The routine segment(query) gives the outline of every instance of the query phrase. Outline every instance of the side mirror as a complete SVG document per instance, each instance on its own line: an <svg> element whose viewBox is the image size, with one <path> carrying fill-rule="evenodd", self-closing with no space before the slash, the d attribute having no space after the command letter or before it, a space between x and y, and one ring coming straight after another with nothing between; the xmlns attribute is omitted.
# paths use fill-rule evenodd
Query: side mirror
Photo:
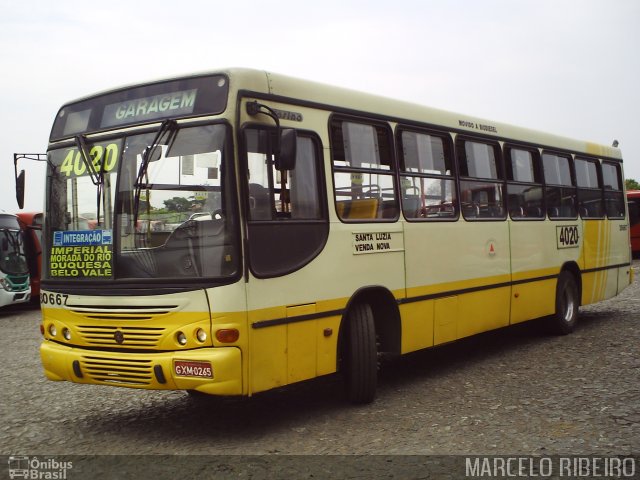
<svg viewBox="0 0 640 480"><path fill-rule="evenodd" d="M297 151L297 134L295 129L281 129L278 152L275 156L275 168L280 171L285 170L293 170L295 166Z"/></svg>
<svg viewBox="0 0 640 480"><path fill-rule="evenodd" d="M21 210L24 206L25 179L25 171L23 170L16 176L16 199L19 207Z"/></svg>

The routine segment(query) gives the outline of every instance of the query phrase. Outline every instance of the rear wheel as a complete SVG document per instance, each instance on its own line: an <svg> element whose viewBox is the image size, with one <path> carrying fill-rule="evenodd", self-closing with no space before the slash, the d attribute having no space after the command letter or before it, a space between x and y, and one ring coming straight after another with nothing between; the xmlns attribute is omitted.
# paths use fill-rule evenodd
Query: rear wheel
<svg viewBox="0 0 640 480"><path fill-rule="evenodd" d="M347 395L351 402L362 404L372 402L375 397L377 382L377 352L375 328L373 315L370 305L365 303L360 303L353 306L350 310L348 317L345 360L345 375Z"/></svg>
<svg viewBox="0 0 640 480"><path fill-rule="evenodd" d="M556 311L554 315L549 318L549 326L552 332L559 335L565 335L571 333L574 329L577 322L579 303L579 297L578 290L574 276L569 271L564 271L559 274L556 291Z"/></svg>

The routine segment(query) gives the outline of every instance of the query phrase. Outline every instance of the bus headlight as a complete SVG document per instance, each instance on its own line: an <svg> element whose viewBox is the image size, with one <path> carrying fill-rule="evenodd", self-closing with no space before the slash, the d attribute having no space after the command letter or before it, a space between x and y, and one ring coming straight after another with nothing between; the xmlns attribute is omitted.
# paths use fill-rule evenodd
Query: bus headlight
<svg viewBox="0 0 640 480"><path fill-rule="evenodd" d="M51 336L54 337L57 335L57 330L54 324L50 324L48 328L48 331Z"/></svg>
<svg viewBox="0 0 640 480"><path fill-rule="evenodd" d="M13 291L13 287L11 283L5 278L0 278L0 287L1 285L3 289L9 292Z"/></svg>
<svg viewBox="0 0 640 480"><path fill-rule="evenodd" d="M65 340L70 341L71 339L71 333L69 329L68 328L64 328L62 332L62 334Z"/></svg>
<svg viewBox="0 0 640 480"><path fill-rule="evenodd" d="M198 341L198 342L203 343L207 340L207 335L206 331L201 328L198 328L196 332L196 337Z"/></svg>
<svg viewBox="0 0 640 480"><path fill-rule="evenodd" d="M182 332L180 331L176 334L176 338L178 342L181 346L183 346L187 344L187 338L185 334Z"/></svg>

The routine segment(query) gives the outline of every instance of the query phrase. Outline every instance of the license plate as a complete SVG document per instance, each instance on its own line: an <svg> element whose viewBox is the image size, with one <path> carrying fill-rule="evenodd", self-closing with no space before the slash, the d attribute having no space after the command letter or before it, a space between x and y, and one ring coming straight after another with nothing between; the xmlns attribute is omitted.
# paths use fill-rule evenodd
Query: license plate
<svg viewBox="0 0 640 480"><path fill-rule="evenodd" d="M177 376L190 377L213 378L213 371L210 362L202 361L182 361L176 360L174 363L174 371Z"/></svg>

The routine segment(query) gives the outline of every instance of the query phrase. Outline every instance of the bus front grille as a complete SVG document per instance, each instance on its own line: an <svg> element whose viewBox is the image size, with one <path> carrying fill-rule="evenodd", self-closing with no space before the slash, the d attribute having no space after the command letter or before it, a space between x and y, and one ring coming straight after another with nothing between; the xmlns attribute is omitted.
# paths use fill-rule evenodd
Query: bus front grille
<svg viewBox="0 0 640 480"><path fill-rule="evenodd" d="M79 325L78 330L84 343L89 346L116 347L152 349L157 348L166 328L161 327L105 326L99 326Z"/></svg>
<svg viewBox="0 0 640 480"><path fill-rule="evenodd" d="M120 358L109 358L89 356L83 356L81 363L81 372L95 382L103 384L130 386L137 386L150 385L153 379L153 372L152 365L150 360L124 360Z"/></svg>
<svg viewBox="0 0 640 480"><path fill-rule="evenodd" d="M69 305L68 308L71 312L88 320L101 320L114 321L130 320L134 321L138 320L142 321L156 319L160 317L165 316L179 309L179 305L162 305L158 306L146 305L139 305L135 306L129 305Z"/></svg>

